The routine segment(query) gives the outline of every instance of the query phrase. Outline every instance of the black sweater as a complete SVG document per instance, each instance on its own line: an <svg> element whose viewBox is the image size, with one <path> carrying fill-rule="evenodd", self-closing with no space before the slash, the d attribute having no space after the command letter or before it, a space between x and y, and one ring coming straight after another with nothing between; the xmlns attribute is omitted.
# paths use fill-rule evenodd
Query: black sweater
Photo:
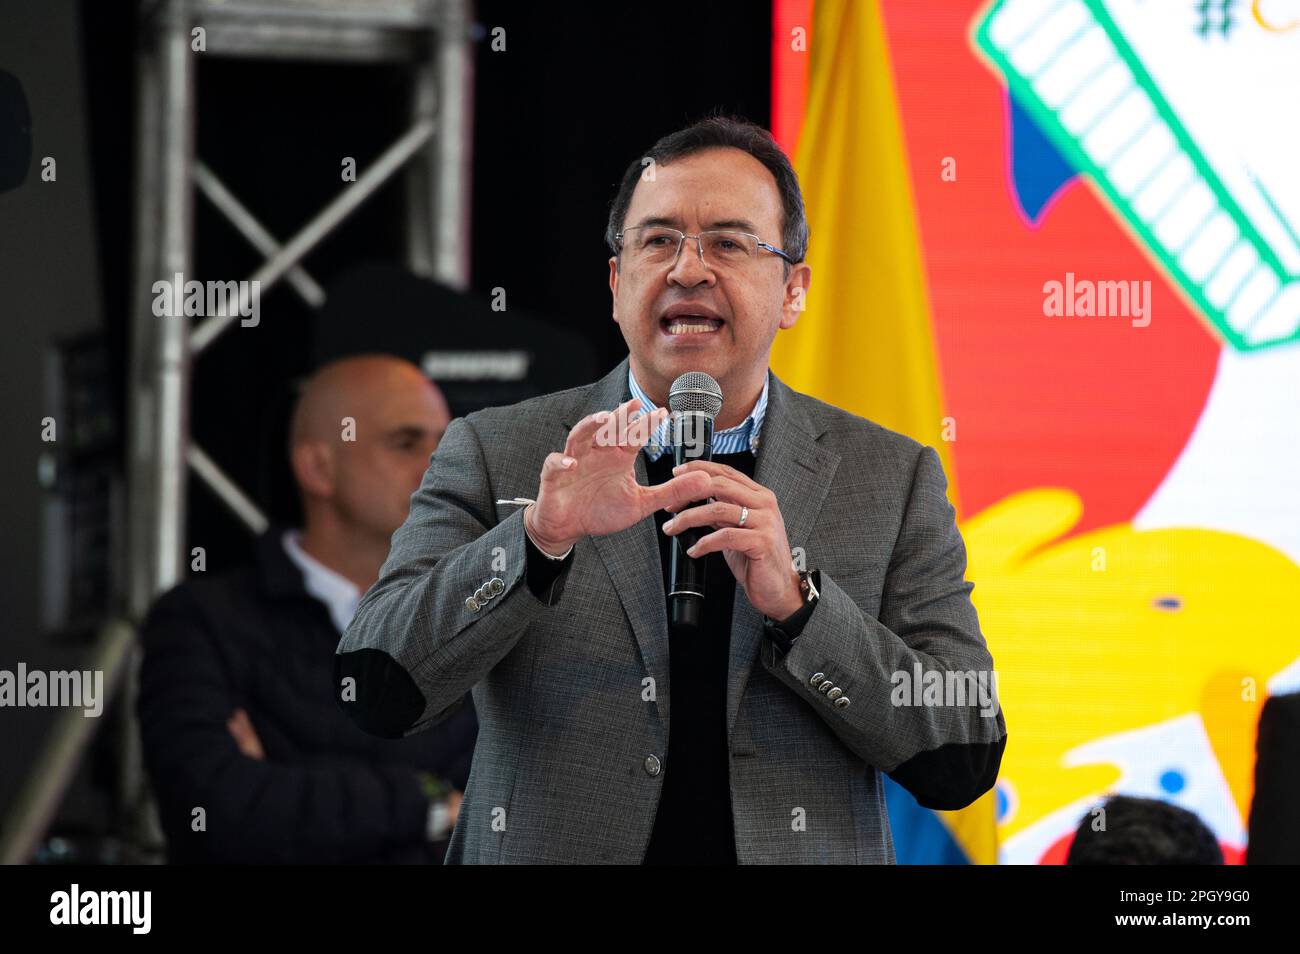
<svg viewBox="0 0 1300 954"><path fill-rule="evenodd" d="M726 690L735 579L720 551L706 556L706 606L704 624L700 632L680 631L669 625L669 673L672 708L669 748L664 764L664 785L644 864L736 864L729 772L730 758L726 729ZM528 587L546 602L561 600L565 567L572 563L572 553L563 561L549 561L528 541ZM670 514L661 510L654 515L660 546L665 617L670 583L671 538L661 531ZM671 450L647 465L647 481L653 486L670 480L675 460ZM714 455L712 459L753 477L757 458L749 450L737 453ZM800 624L786 627L791 636L797 636L808 614L799 614Z"/></svg>
<svg viewBox="0 0 1300 954"><path fill-rule="evenodd" d="M664 763L664 786L644 864L736 864L729 774L730 758L726 730L726 697L731 622L736 582L720 551L707 554L704 620L699 632L669 626L670 686L672 709L668 756ZM666 594L671 589L670 562L672 538L661 530L670 513L661 510L655 514ZM646 466L650 486L665 482L672 477L675 458L670 451ZM733 454L714 455L712 460L753 476L756 457L749 450Z"/></svg>

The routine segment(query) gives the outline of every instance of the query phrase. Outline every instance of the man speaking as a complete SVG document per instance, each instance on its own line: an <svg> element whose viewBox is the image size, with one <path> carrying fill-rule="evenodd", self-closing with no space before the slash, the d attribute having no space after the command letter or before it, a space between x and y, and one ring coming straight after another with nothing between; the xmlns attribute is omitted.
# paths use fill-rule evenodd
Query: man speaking
<svg viewBox="0 0 1300 954"><path fill-rule="evenodd" d="M810 279L803 200L794 169L767 132L747 122L713 117L665 137L628 167L612 206L607 233L613 312L631 354L596 383L454 419L437 449L376 583L366 594L338 647L339 704L366 730L389 737L409 736L451 716L471 688L480 726L472 768L446 859L448 863L894 863L880 772L884 771L932 809L965 807L993 786L1007 735L1001 709L960 690L991 678L992 665L965 580L965 553L936 451L787 387L767 367L775 334L796 324ZM898 691L918 678L943 692Z"/></svg>

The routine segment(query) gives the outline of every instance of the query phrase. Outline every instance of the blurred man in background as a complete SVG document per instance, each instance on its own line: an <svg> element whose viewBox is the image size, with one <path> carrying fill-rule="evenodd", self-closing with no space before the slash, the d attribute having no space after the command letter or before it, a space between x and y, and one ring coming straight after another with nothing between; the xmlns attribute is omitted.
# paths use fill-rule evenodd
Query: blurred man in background
<svg viewBox="0 0 1300 954"><path fill-rule="evenodd" d="M434 730L401 740L380 740L353 726L334 700L333 651L361 596L374 581L435 447L451 419L441 391L411 363L384 355L335 360L315 373L302 390L290 427L290 457L305 516L302 532L273 527L258 540L255 565L219 577L184 582L160 598L143 626L144 659L138 708L146 760L172 862L295 863L441 863L468 773L477 727L472 709Z"/></svg>
<svg viewBox="0 0 1300 954"><path fill-rule="evenodd" d="M1127 796L1111 796L1097 809L1090 811L1081 819L1067 856L1066 864L1071 866L1092 865L1223 865L1224 861L1222 850L1214 834L1197 815L1180 807L1158 799Z"/></svg>
<svg viewBox="0 0 1300 954"><path fill-rule="evenodd" d="M1262 708L1257 732L1254 794L1249 815L1249 839L1246 854L1246 864L1300 864L1300 792L1300 693L1287 693L1269 697Z"/></svg>

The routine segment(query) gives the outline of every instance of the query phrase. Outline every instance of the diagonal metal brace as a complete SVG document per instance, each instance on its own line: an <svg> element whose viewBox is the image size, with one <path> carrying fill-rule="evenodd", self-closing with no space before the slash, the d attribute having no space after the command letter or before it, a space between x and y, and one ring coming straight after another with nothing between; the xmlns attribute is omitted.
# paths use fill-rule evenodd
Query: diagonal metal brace
<svg viewBox="0 0 1300 954"><path fill-rule="evenodd" d="M187 461L190 468L209 488L229 510L255 534L259 535L269 528L269 520L260 509L224 471L196 443L190 443L186 451Z"/></svg>
<svg viewBox="0 0 1300 954"><path fill-rule="evenodd" d="M191 355L198 355L248 309L250 289L256 282L260 293L268 290L390 177L435 134L435 122L426 119L420 122L390 146L368 170L331 202L240 287L238 308L230 309L231 313L209 317L193 329L190 336Z"/></svg>
<svg viewBox="0 0 1300 954"><path fill-rule="evenodd" d="M256 249L269 259L282 249L281 244L225 186L215 174L199 160L192 171L195 184L208 199L249 242ZM326 298L325 290L300 266L295 266L286 273L286 278L307 304L316 309L322 307Z"/></svg>

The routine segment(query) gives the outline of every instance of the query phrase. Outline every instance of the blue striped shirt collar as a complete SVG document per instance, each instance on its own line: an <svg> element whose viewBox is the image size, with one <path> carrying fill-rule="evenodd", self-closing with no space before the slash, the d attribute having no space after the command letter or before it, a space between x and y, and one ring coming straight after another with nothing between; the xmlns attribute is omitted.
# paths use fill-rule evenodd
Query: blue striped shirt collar
<svg viewBox="0 0 1300 954"><path fill-rule="evenodd" d="M713 433L712 452L716 454L732 454L748 449L756 455L758 450L760 433L768 401L770 374L765 374L764 387L753 409L743 422L733 427ZM664 452L672 447L671 420L665 420L651 437L644 449L650 461L657 460ZM628 373L628 385L631 396L640 399L643 413L650 413L658 407L638 385L629 362Z"/></svg>

